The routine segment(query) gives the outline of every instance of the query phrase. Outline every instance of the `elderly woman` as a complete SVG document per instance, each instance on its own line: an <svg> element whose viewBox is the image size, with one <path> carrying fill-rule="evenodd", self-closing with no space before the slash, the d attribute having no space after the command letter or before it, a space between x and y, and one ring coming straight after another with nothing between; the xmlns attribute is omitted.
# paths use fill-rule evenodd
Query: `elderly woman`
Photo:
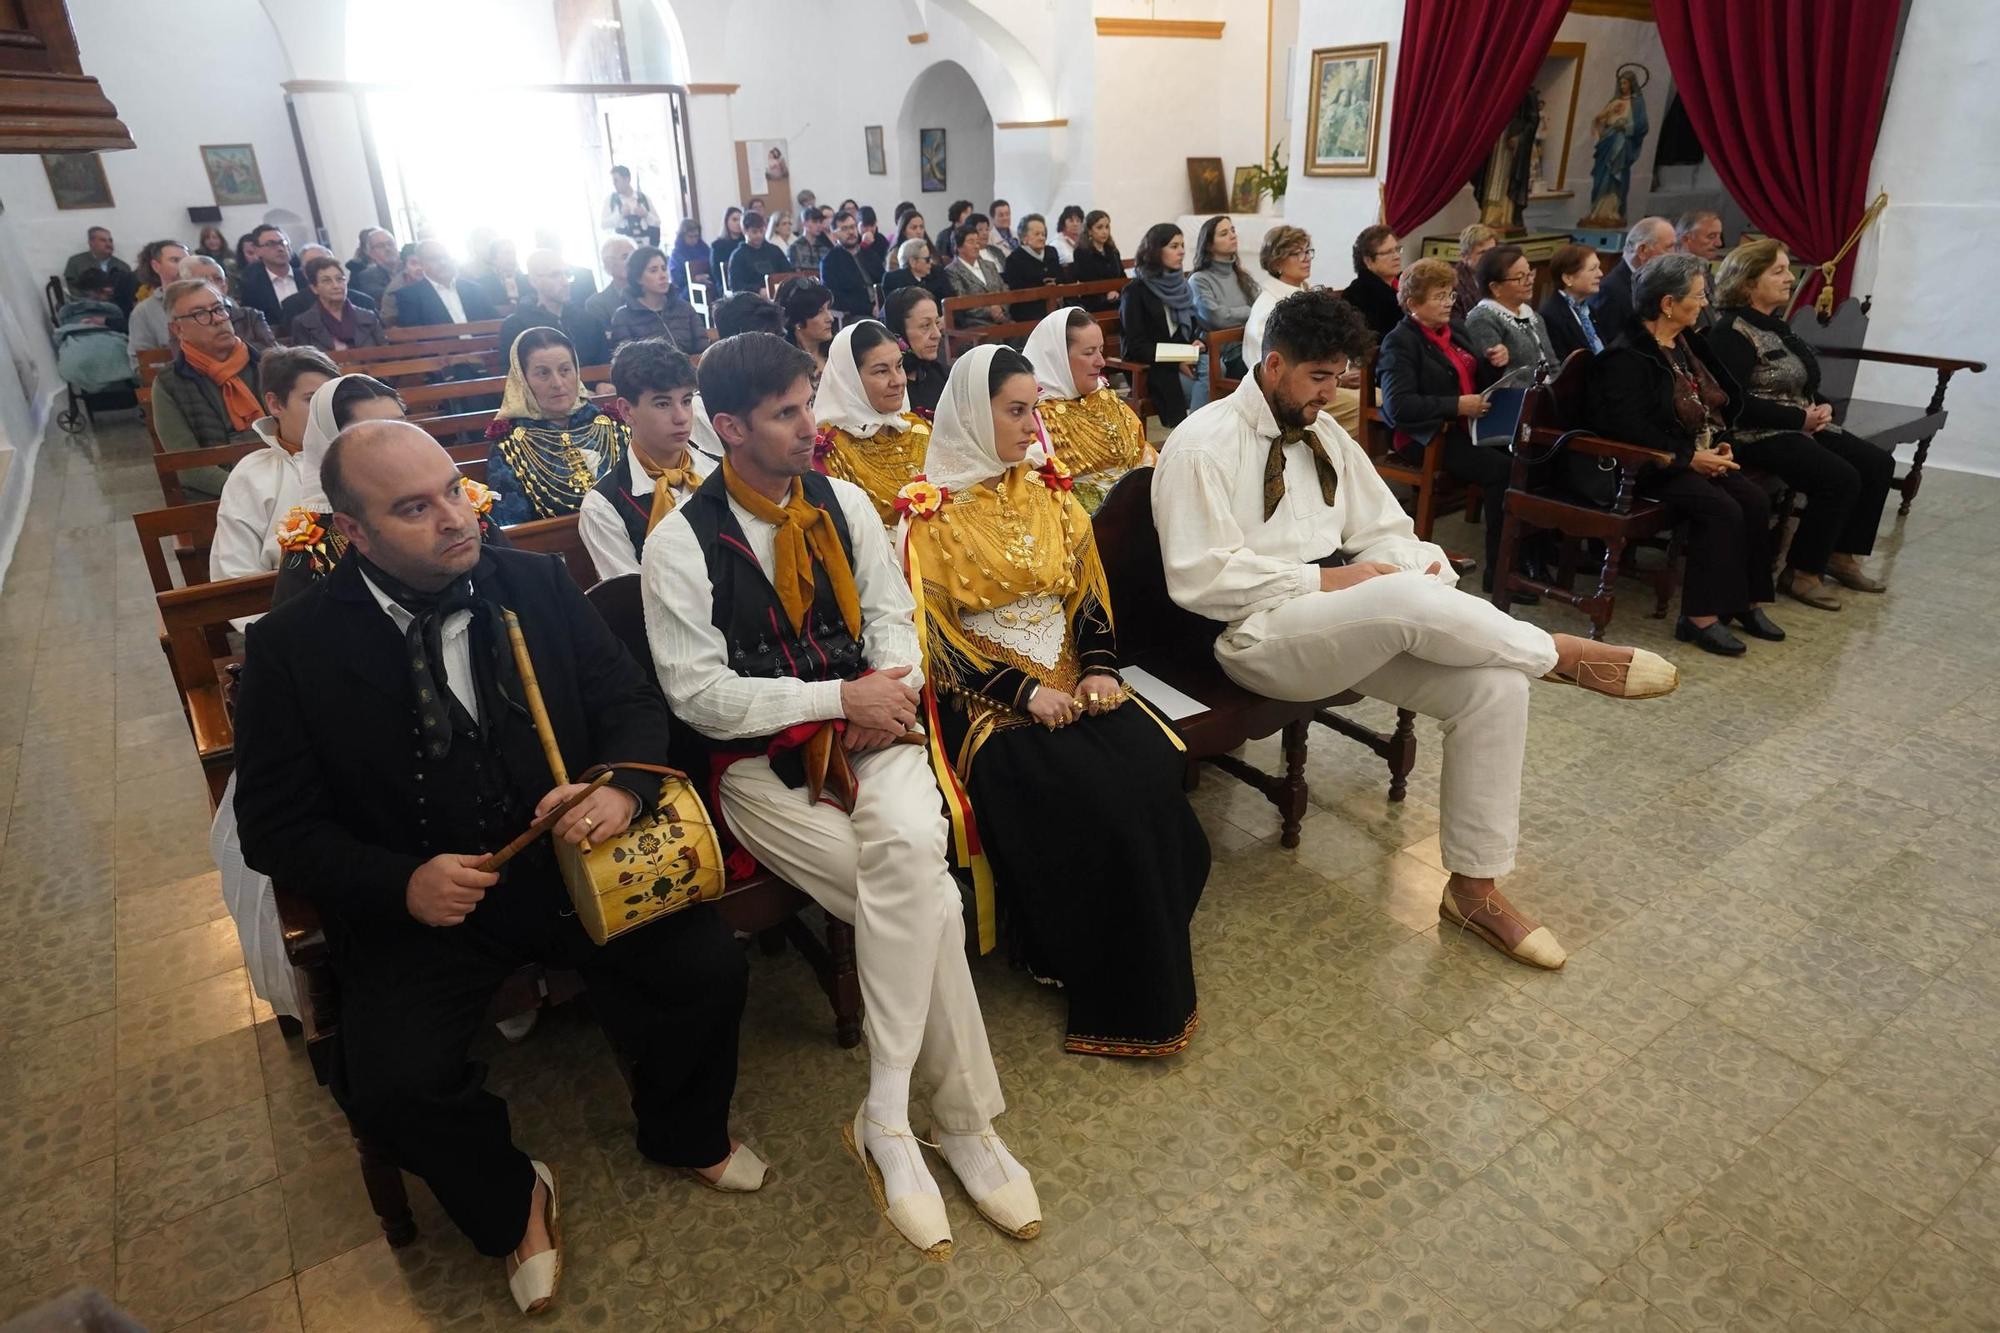
<svg viewBox="0 0 2000 1333"><path fill-rule="evenodd" d="M913 411L927 419L936 409L948 381L949 367L944 353L941 305L935 294L920 286L899 290L885 302L884 324L895 335L903 349L903 361L908 397Z"/></svg>
<svg viewBox="0 0 2000 1333"><path fill-rule="evenodd" d="M1640 477L1639 490L1668 507L1683 530L1686 565L1676 637L1717 655L1738 656L1747 650L1724 623L1733 619L1754 637L1777 642L1786 636L1762 609L1775 598L1770 503L1762 487L1743 477L1732 447L1732 433L1743 399L1737 381L1700 336L1689 334L1708 304L1706 264L1695 256L1671 254L1654 258L1633 277L1634 319L1592 364L1585 398L1589 428L1604 436L1669 454L1673 461Z"/></svg>
<svg viewBox="0 0 2000 1333"><path fill-rule="evenodd" d="M1557 250L1550 260L1550 273L1556 289L1539 309L1544 330L1559 362L1578 350L1587 350L1594 355L1604 349L1604 335L1596 328L1588 302L1601 286L1603 273L1600 257L1593 247L1567 243Z"/></svg>
<svg viewBox="0 0 2000 1333"><path fill-rule="evenodd" d="M1148 366L1147 389L1155 413L1169 430L1186 418L1189 410L1188 389L1196 371L1195 363L1157 359L1161 344L1203 345L1192 290L1183 267L1185 244L1181 230L1171 222L1152 225L1143 236L1135 260L1135 280L1124 289L1120 301L1121 354L1124 359Z"/></svg>
<svg viewBox="0 0 2000 1333"><path fill-rule="evenodd" d="M1046 220L1039 214L1031 213L1022 219L1017 243L1006 256L1002 268L1003 283L1008 290L1025 290L1063 282L1062 265L1053 247L1049 245ZM1037 319L1046 312L1046 303L1030 301L1009 306L1010 318L1017 321Z"/></svg>
<svg viewBox="0 0 2000 1333"><path fill-rule="evenodd" d="M1478 275L1485 296L1464 319L1471 344L1491 360L1496 348L1506 354L1493 363L1503 367L1552 366L1558 359L1539 314L1529 302L1534 282L1532 266L1519 247L1509 245L1492 248L1479 262Z"/></svg>
<svg viewBox="0 0 2000 1333"><path fill-rule="evenodd" d="M901 345L885 325L869 318L844 327L833 339L812 407L818 430L814 448L815 466L827 475L852 482L865 490L885 527L893 527L898 517L894 502L904 486L923 472L930 425L910 409Z"/></svg>
<svg viewBox="0 0 2000 1333"><path fill-rule="evenodd" d="M1244 363L1252 368L1261 361L1263 330L1278 302L1308 286L1314 253L1310 234L1298 227L1280 225L1267 232L1260 254L1261 266L1270 279L1252 304L1245 321L1242 343Z"/></svg>
<svg viewBox="0 0 2000 1333"><path fill-rule="evenodd" d="M885 272L880 288L880 294L885 312L892 296L907 288L919 288L927 292L939 303L954 294L943 265L938 264L930 242L921 236L905 241L892 252L892 265Z"/></svg>
<svg viewBox="0 0 2000 1333"><path fill-rule="evenodd" d="M1403 266L1400 240L1391 228L1378 224L1364 229L1356 238L1352 255L1355 278L1342 293L1344 297L1361 315L1378 341L1402 321L1403 314L1397 293Z"/></svg>
<svg viewBox="0 0 2000 1333"><path fill-rule="evenodd" d="M1706 340L1718 359L1738 381L1745 394L1733 439L1737 458L1746 466L1776 474L1807 497L1807 507L1792 539L1781 591L1809 605L1832 611L1841 607L1833 582L1867 593L1883 593L1885 585L1863 572L1859 558L1871 554L1894 473L1893 454L1832 425L1832 408L1818 395L1819 367L1814 351L1793 333L1783 314L1790 302L1795 280L1782 243L1768 239L1741 245L1726 257L1717 280L1718 317Z"/></svg>
<svg viewBox="0 0 2000 1333"><path fill-rule="evenodd" d="M1384 338L1375 364L1382 411L1393 430L1395 452L1415 462L1441 437L1444 469L1458 480L1481 487L1485 533L1484 590L1492 592L1512 458L1508 450L1474 445L1468 422L1483 416L1491 406L1479 391L1498 378L1509 357L1504 345L1482 353L1462 323L1453 317L1454 273L1443 260L1419 259L1401 277L1398 296L1407 316ZM1516 593L1515 602L1536 600Z"/></svg>
<svg viewBox="0 0 2000 1333"><path fill-rule="evenodd" d="M1486 294L1478 279L1478 264L1485 254L1498 244L1499 235L1491 226L1473 222L1460 233L1460 255L1453 267L1455 283L1452 316L1462 321Z"/></svg>
<svg viewBox="0 0 2000 1333"><path fill-rule="evenodd" d="M1105 384L1104 330L1087 311L1069 306L1046 315L1027 339L1025 352L1033 367L1039 391L1039 410L1048 447L1074 479L1074 494L1087 512L1094 514L1113 485L1129 471L1153 459L1142 424L1131 407Z"/></svg>

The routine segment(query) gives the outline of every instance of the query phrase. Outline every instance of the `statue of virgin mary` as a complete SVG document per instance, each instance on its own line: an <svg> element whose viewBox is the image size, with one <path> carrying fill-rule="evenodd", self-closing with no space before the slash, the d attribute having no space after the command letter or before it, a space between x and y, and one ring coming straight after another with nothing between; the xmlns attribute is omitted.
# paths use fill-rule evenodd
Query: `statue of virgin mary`
<svg viewBox="0 0 2000 1333"><path fill-rule="evenodd" d="M1579 225L1611 229L1626 226L1625 213L1632 173L1649 127L1643 89L1651 74L1641 65L1629 64L1618 67L1616 93L1592 120L1596 137L1592 173L1592 208Z"/></svg>

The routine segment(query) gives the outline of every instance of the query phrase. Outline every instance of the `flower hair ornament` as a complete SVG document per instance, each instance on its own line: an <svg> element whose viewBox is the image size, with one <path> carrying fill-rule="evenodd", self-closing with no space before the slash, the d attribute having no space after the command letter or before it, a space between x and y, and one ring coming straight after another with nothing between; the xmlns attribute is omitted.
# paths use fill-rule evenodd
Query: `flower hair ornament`
<svg viewBox="0 0 2000 1333"><path fill-rule="evenodd" d="M1050 455L1035 470L1035 475L1042 485L1053 491L1071 491L1074 486L1074 480L1068 468L1056 456Z"/></svg>
<svg viewBox="0 0 2000 1333"><path fill-rule="evenodd" d="M920 474L904 486L899 492L894 502L894 508L897 513L914 518L932 518L940 511L949 498L949 490L933 484Z"/></svg>
<svg viewBox="0 0 2000 1333"><path fill-rule="evenodd" d="M314 549L324 541L326 533L313 511L295 505L275 528L274 534L281 550L294 552Z"/></svg>
<svg viewBox="0 0 2000 1333"><path fill-rule="evenodd" d="M462 485L467 501L478 515L485 518L490 512L497 497L496 492L480 481L468 477L462 479Z"/></svg>

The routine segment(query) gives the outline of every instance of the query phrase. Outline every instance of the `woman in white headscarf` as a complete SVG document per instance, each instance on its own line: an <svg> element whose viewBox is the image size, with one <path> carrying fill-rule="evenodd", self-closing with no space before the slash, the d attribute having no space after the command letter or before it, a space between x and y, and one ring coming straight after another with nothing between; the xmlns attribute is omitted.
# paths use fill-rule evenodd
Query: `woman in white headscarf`
<svg viewBox="0 0 2000 1333"><path fill-rule="evenodd" d="M866 318L845 326L832 339L812 407L819 429L815 444L815 466L824 474L855 483L867 493L885 526L893 526L898 515L894 505L899 490L923 470L931 425L911 410L901 344L885 325Z"/></svg>
<svg viewBox="0 0 2000 1333"><path fill-rule="evenodd" d="M1049 446L1075 479L1077 497L1088 513L1094 514L1115 482L1135 467L1150 465L1155 457L1134 409L1104 382L1104 331L1086 310L1070 307L1054 311L1039 321L1026 343L1025 352L1034 369L1041 401L1040 411Z"/></svg>
<svg viewBox="0 0 2000 1333"><path fill-rule="evenodd" d="M1208 872L1210 847L1182 792L1185 747L1166 722L1126 691L1119 676L1111 608L1089 521L1059 460L1027 461L1038 436L1035 371L1019 352L988 343L956 362L934 425L924 477L903 488L903 542L922 644L934 763L947 793L968 795L977 833L961 845L984 848L1015 952L1035 976L1063 985L1069 1001L1067 1051L1102 1055L1163 1057L1184 1050L1198 1022L1188 927ZM1112 817L1096 817L1101 793L1117 793Z"/></svg>

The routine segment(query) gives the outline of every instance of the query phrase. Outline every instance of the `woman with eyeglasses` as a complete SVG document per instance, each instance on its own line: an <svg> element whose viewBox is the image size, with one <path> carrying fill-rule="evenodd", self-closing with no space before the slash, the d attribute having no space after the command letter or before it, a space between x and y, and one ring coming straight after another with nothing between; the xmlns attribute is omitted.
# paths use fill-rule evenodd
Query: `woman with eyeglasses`
<svg viewBox="0 0 2000 1333"><path fill-rule="evenodd" d="M1389 333L1402 319L1402 310L1396 295L1403 266L1400 240L1390 227L1378 224L1366 228L1357 236L1353 249L1354 280L1343 292L1344 297L1361 315L1378 341Z"/></svg>
<svg viewBox="0 0 2000 1333"><path fill-rule="evenodd" d="M1546 326L1531 302L1534 284L1533 268L1521 248L1507 244L1488 251L1477 265L1477 279L1485 295L1465 318L1467 336L1489 363L1502 368L1554 366L1558 360Z"/></svg>
<svg viewBox="0 0 2000 1333"><path fill-rule="evenodd" d="M1308 287L1315 252L1310 234L1301 228L1282 224L1271 229L1266 235L1259 257L1261 265L1270 279L1252 306L1244 326L1243 357L1246 367L1255 367L1263 358L1263 332L1272 312L1281 300Z"/></svg>

